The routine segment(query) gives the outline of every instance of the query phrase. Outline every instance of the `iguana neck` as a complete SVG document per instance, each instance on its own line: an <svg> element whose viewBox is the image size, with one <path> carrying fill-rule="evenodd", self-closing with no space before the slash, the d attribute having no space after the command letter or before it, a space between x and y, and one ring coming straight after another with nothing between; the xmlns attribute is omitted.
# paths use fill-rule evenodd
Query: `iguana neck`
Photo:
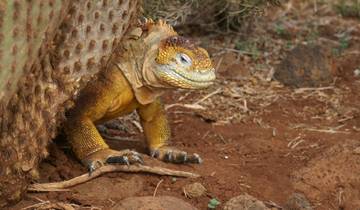
<svg viewBox="0 0 360 210"><path fill-rule="evenodd" d="M113 61L117 67L121 70L131 85L138 101L142 104L147 104L152 102L168 88L172 88L171 86L158 80L153 71L154 68L157 64L155 60L157 55L160 41L170 36L176 35L177 33L167 26L153 26L145 31L138 27L131 30L122 42L120 52Z"/></svg>

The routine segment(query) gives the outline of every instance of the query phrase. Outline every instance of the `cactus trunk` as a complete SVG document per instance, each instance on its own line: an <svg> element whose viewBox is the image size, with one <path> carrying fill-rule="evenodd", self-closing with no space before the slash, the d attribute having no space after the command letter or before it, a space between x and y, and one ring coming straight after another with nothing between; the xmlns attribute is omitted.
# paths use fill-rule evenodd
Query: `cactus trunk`
<svg viewBox="0 0 360 210"><path fill-rule="evenodd" d="M65 118L64 113L67 107L71 105L73 99L90 78L98 72L105 64L113 49L121 39L127 29L135 21L139 6L138 1L130 0L79 0L75 1L57 0L34 0L30 1L12 0L0 2L0 129L0 207L7 205L12 202L18 200L25 191L28 181L37 175L37 167L42 158L46 157L48 144L57 133L58 128Z"/></svg>

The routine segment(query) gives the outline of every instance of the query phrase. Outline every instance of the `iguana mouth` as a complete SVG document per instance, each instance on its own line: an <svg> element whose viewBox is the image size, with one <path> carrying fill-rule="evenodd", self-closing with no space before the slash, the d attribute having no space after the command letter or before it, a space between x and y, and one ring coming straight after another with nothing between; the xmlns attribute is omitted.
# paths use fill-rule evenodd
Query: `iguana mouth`
<svg viewBox="0 0 360 210"><path fill-rule="evenodd" d="M205 88L213 84L213 82L216 78L215 73L215 68L199 70L198 71L192 70L192 71L173 69L175 68L169 68L169 65L165 65L154 71L156 75L156 76L163 81L173 86L188 89L198 89Z"/></svg>

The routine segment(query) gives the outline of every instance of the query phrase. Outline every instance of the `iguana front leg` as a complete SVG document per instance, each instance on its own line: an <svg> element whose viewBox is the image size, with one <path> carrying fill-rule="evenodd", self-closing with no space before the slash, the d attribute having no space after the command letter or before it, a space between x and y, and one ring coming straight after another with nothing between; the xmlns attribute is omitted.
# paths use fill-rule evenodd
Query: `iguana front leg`
<svg viewBox="0 0 360 210"><path fill-rule="evenodd" d="M141 121L147 141L151 156L155 157L166 162L179 163L201 163L202 161L199 155L195 153L190 155L186 152L169 146L168 143L170 136L170 130L167 119L165 111L162 104L159 99L154 102L150 104L141 106L137 110L138 114L140 115Z"/></svg>
<svg viewBox="0 0 360 210"><path fill-rule="evenodd" d="M89 84L80 95L74 108L67 113L67 122L64 127L65 132L74 152L78 159L82 161L83 164L87 166L90 172L103 165L109 163L129 164L134 163L143 163L142 159L139 153L133 151L127 150L118 151L110 149L99 133L94 123L104 118L114 101L114 98L119 97L119 92L125 93L130 92L125 89L106 79L103 79ZM112 76L115 78L116 74Z"/></svg>
<svg viewBox="0 0 360 210"><path fill-rule="evenodd" d="M87 117L71 118L66 127L65 131L67 134L70 143L75 154L80 161L86 166L90 172L94 171L97 168L105 164L112 164L116 163L121 164L143 163L142 159L139 153L135 152L136 151L124 150L118 151L110 149L101 136L97 130L94 124L90 118Z"/></svg>

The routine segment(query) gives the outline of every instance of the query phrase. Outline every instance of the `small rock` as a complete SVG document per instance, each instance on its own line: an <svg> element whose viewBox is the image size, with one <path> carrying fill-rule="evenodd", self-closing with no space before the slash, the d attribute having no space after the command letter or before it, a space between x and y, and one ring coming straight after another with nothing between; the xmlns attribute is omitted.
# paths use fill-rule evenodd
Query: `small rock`
<svg viewBox="0 0 360 210"><path fill-rule="evenodd" d="M360 155L360 147L358 147L354 149L353 152L355 154Z"/></svg>
<svg viewBox="0 0 360 210"><path fill-rule="evenodd" d="M359 77L360 75L360 69L355 69L354 71L354 75L355 77Z"/></svg>
<svg viewBox="0 0 360 210"><path fill-rule="evenodd" d="M318 87L323 86L330 85L333 80L332 74L334 73L331 59L328 53L323 49L319 46L300 45L291 50L278 66L276 66L274 75L275 79L291 87Z"/></svg>
<svg viewBox="0 0 360 210"><path fill-rule="evenodd" d="M185 197L190 198L194 198L199 197L205 194L206 194L206 188L200 183L196 182L196 183L189 184L183 187L183 190Z"/></svg>
<svg viewBox="0 0 360 210"><path fill-rule="evenodd" d="M97 199L98 200L106 200L110 199L117 200L123 199L127 197L134 196L143 191L144 187L144 181L142 177L136 176L132 176L128 179L123 179L119 177L109 178L104 176L100 176L95 182L87 182L76 186L72 189L77 192L74 196L76 199L81 201Z"/></svg>
<svg viewBox="0 0 360 210"><path fill-rule="evenodd" d="M262 201L260 201L252 196L248 195L249 194L244 194L230 199L230 200L226 202L224 206L224 210L269 210Z"/></svg>
<svg viewBox="0 0 360 210"><path fill-rule="evenodd" d="M173 209L190 210L197 210L197 208L196 208L182 200L174 197L168 196L159 196L155 197L149 196L144 196L142 197L130 197L123 200L122 200L113 207L112 206L112 210L169 210Z"/></svg>
<svg viewBox="0 0 360 210"><path fill-rule="evenodd" d="M284 207L284 210L313 210L313 208L311 206L311 205L304 195L300 193L293 193L289 198Z"/></svg>
<svg viewBox="0 0 360 210"><path fill-rule="evenodd" d="M249 78L251 75L249 68L245 68L247 67L243 64L241 64L235 63L237 64L233 64L227 67L225 71L221 73L221 76L223 76L228 79L237 80L243 80Z"/></svg>

